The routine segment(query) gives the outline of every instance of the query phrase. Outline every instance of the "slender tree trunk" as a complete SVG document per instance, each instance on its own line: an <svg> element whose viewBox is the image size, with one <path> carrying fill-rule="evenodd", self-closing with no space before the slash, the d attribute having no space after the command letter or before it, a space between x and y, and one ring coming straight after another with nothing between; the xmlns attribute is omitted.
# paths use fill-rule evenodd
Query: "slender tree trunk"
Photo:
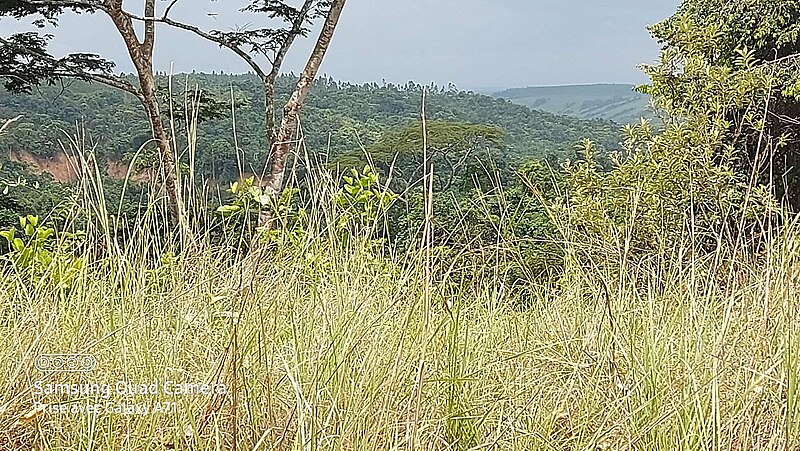
<svg viewBox="0 0 800 451"><path fill-rule="evenodd" d="M156 85L153 68L153 50L155 35L155 22L151 20L145 21L144 40L139 42L132 20L122 9L122 0L110 0L110 6L106 11L122 37L137 73L141 89L142 101L147 112L154 138L157 142L162 161L163 179L165 189L167 194L170 217L175 224L180 224L181 220L180 204L175 176L175 162L168 135L161 116L156 93ZM145 0L145 17L154 17L155 9L155 0Z"/></svg>
<svg viewBox="0 0 800 451"><path fill-rule="evenodd" d="M296 17L292 24L290 32L276 52L272 64L272 68L270 72L261 78L264 86L265 100L265 132L268 148L272 150L272 146L276 141L275 112L275 102L276 82L286 56L303 27L316 0L305 0Z"/></svg>
<svg viewBox="0 0 800 451"><path fill-rule="evenodd" d="M275 141L275 109L274 105L275 87L275 78L270 79L272 80L264 81L265 105L265 132L267 140L267 144L270 148Z"/></svg>
<svg viewBox="0 0 800 451"><path fill-rule="evenodd" d="M174 156L170 145L169 136L166 130L161 116L156 94L156 85L154 76L151 68L139 72L137 68L141 85L145 100L145 104L152 127L154 137L157 141L160 155L162 160L163 180L168 199L168 205L171 219L177 225L180 221L181 217L180 204L177 192L176 171Z"/></svg>
<svg viewBox="0 0 800 451"><path fill-rule="evenodd" d="M266 186L272 189L274 193L278 193L282 190L286 164L290 150L293 137L299 121L299 117L304 101L310 90L328 49L346 1L347 0L333 0L316 44L295 88L284 108L284 116L279 130L272 145L270 173Z"/></svg>

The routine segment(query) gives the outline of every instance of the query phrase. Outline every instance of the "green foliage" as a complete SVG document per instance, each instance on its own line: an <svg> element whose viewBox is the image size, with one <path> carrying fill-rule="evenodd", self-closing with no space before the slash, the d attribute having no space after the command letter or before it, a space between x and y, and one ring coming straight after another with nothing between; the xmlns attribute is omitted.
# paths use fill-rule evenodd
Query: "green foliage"
<svg viewBox="0 0 800 451"><path fill-rule="evenodd" d="M437 121L493 127L503 131L504 157L510 167L531 159L548 159L555 162L573 158L572 144L585 136L609 149L620 139L617 126L606 121L588 121L554 115L486 96L409 83L405 85L354 85L323 78L315 83L304 107L303 138L313 157L332 162L351 153L359 142L369 149L383 138L397 133L419 120L422 91L427 90L426 111L434 130ZM25 115L0 141L0 160L10 151L27 151L37 156L50 157L59 149L65 131L75 130L77 124L84 129L101 162L108 159L118 160L137 151L152 135L146 118L136 97L102 85L74 82L64 89L44 86L29 96L12 95L0 89L0 117L13 117L24 111ZM208 115L197 127L195 168L197 173L215 179L232 179L240 175L237 153L244 169L262 167L268 153L263 127L264 92L260 81L253 75L188 74L173 85L175 118L179 129L185 126L185 98L191 100L195 85L211 101L229 103L232 89L236 105L235 142L230 115ZM277 104L281 104L288 96L296 80L288 75L277 79ZM360 157L352 161L342 161L342 167L362 167L366 162ZM177 149L187 147L185 133L177 132ZM161 90L170 83L165 75L157 76ZM164 102L160 111L170 112L169 103ZM188 154L181 151L183 162L188 163ZM213 108L221 113L221 104Z"/></svg>
<svg viewBox="0 0 800 451"><path fill-rule="evenodd" d="M115 63L104 59L95 54L75 53L58 58L48 53L47 47L53 36L48 34L43 35L36 32L24 32L15 34L7 38L0 36L0 74L4 75L4 87L9 91L28 94L41 85L53 86L60 82L66 74L80 80L91 81L94 76L113 77L112 73ZM15 17L20 9L8 9L7 4L24 4L31 6L30 2L7 0L0 4L0 17L11 15ZM42 9L51 9L51 6L41 6ZM29 14L36 14L34 10Z"/></svg>
<svg viewBox="0 0 800 451"><path fill-rule="evenodd" d="M161 103L169 107L162 110L165 116L165 122L172 118L184 126L195 122L200 123L213 119L224 119L230 116L231 110L240 108L247 104L247 100L243 98L233 99L233 106L229 99L221 99L197 85L192 86L186 83L174 83L168 88L161 85L157 90L157 95Z"/></svg>
<svg viewBox="0 0 800 451"><path fill-rule="evenodd" d="M387 132L367 148L366 154L360 151L348 153L332 161L336 166L374 164L385 175L391 175L393 189L404 192L411 186L420 184L425 169L424 150L427 145L427 165L434 168L434 190L438 192L450 191L467 192L477 185L487 186L491 184L488 176L495 170L501 170L504 182L514 178L507 162L510 157L507 153L503 130L494 126L449 121L431 120L424 125L418 119L405 126Z"/></svg>
<svg viewBox="0 0 800 451"><path fill-rule="evenodd" d="M798 35L800 15L800 1L751 0L739 2L727 2L720 0L685 0L674 17L652 27L652 34L664 45L659 64L643 68L653 82L639 89L653 96L654 101L677 121L685 122L694 130L704 130L710 141L724 142L725 146L715 150L715 157L749 182L759 182L795 209L800 208L800 101L796 94L800 75L800 39Z"/></svg>
<svg viewBox="0 0 800 451"><path fill-rule="evenodd" d="M62 288L68 288L78 273L84 267L84 260L58 250L58 244L55 238L55 229L39 225L39 220L37 216L28 215L19 218L20 231L13 227L6 230L0 231L0 235L5 241L9 251L4 257L20 275L36 281L47 275L48 279ZM83 237L79 234L64 234L69 245L74 245Z"/></svg>
<svg viewBox="0 0 800 451"><path fill-rule="evenodd" d="M691 252L708 252L728 243L757 244L775 205L775 197L784 197L795 209L800 203L798 177L800 103L787 96L796 84L798 39L797 19L800 14L800 2L759 0L728 2L717 0L685 0L676 15L652 28L653 35L664 45L658 65L643 67L652 83L638 89L653 96L654 103L669 117L662 131L654 131L648 122L626 127L622 153L613 157L614 169L606 174L597 169L594 146L588 141L583 147L585 159L568 167L569 204L559 211L560 228L568 233L568 240L583 244L601 259L608 261L607 248L624 249L617 261L656 251L662 253L682 244L684 237L691 237Z"/></svg>
<svg viewBox="0 0 800 451"><path fill-rule="evenodd" d="M299 192L298 188L286 188L278 196L256 184L254 176L243 180L232 183L228 191L234 196L229 202L218 207L215 211L227 220L226 225L229 229L243 231L249 235L253 233L257 234L261 240L268 243L281 241L285 238L283 233L298 232L304 230L306 219L306 213L304 209L297 206L296 199ZM261 218L267 213L280 222L279 229L264 227L260 227Z"/></svg>
<svg viewBox="0 0 800 451"><path fill-rule="evenodd" d="M255 184L255 177L250 177L240 182L238 181L232 183L228 191L236 197L232 203L218 207L217 212L223 215L228 216L239 214L243 214L248 215L253 214L258 215L262 209L270 205L272 197L268 194L259 186Z"/></svg>
<svg viewBox="0 0 800 451"><path fill-rule="evenodd" d="M232 203L221 206L217 208L217 212L225 216L231 216L239 214L249 216L258 216L262 210L274 205L273 197L262 188L255 183L255 177L250 177L241 181L233 182L228 191L236 197Z"/></svg>
<svg viewBox="0 0 800 451"><path fill-rule="evenodd" d="M353 85L323 79L316 82L305 108L304 141L312 159L337 163L340 168L369 166L374 175L360 174L339 193L341 223L353 231L378 220L386 200L378 200L389 193L405 193L388 207L386 223L372 230L403 250L419 244L418 232L423 219L422 178L424 171L422 126L419 115L422 92L426 90L428 164L434 166L436 244L460 251L473 244L492 245L502 236L516 236L532 275L560 266L560 251L552 242L552 228L543 205L529 189L522 185L514 170L526 161L541 159L553 166L574 157L573 143L588 135L607 148L619 140L615 125L602 121L585 121L539 112L486 96L409 83L405 85ZM42 95L12 96L0 92L0 115L26 110L26 116L0 143L0 150L28 149L44 157L58 146L57 141L78 121L92 138L98 160L124 159L151 138L146 119L141 113L134 97L97 85L75 83L62 93L42 88ZM197 175L217 179L238 177L237 151L243 168L261 167L266 156L262 116L263 90L255 77L190 74L173 88L191 98L193 91L181 87L194 86L211 100L224 98L233 89L236 104L236 144L233 140L230 117L211 114L197 125L195 167ZM227 230L254 230L260 213L271 208L282 225L274 229L260 231L267 241L282 240L278 231L305 231L303 210L297 206L299 192L284 192L276 205L269 205L272 196L246 179L235 183L231 195L218 210ZM146 166L157 161L157 153L145 146L136 161ZM295 79L281 76L278 81L278 98L287 96ZM361 187L361 179L374 176L386 180L387 187ZM184 126L185 102L177 101L173 107L179 127ZM313 169L298 161L299 189L307 188L302 174ZM9 218L28 207L21 192L21 204L10 210ZM135 216L138 206L124 202L125 211ZM361 143L370 157L351 151ZM178 147L187 145L179 132ZM158 85L165 86L168 80L161 75ZM168 101L164 99L163 111L169 111Z"/></svg>
<svg viewBox="0 0 800 451"><path fill-rule="evenodd" d="M0 228L12 226L17 223L18 217L26 212L44 217L50 215L61 207L73 195L73 189L68 186L53 182L49 177L31 174L26 172L22 163L10 163L0 164Z"/></svg>
<svg viewBox="0 0 800 451"><path fill-rule="evenodd" d="M349 176L343 176L344 186L335 196L335 202L341 209L338 225L342 230L356 234L372 228L385 213L393 202L397 199L397 195L379 185L379 175L367 164L360 173L357 169L351 169Z"/></svg>
<svg viewBox="0 0 800 451"><path fill-rule="evenodd" d="M445 153L473 149L482 145L495 146L502 144L504 134L503 130L495 126L439 120L433 120L425 123L418 121L397 131L386 134L373 144L372 149L379 154L390 154L394 153L418 155L423 153L424 143L432 153L440 152Z"/></svg>
<svg viewBox="0 0 800 451"><path fill-rule="evenodd" d="M629 256L646 254L653 251L671 250L682 242L682 237L691 235L697 250L712 250L720 238L728 242L741 232L739 224L754 225L768 211L771 204L769 193L762 189L749 190L746 183L740 180L730 166L719 161L717 154L726 147L724 141L710 139L705 129L696 130L686 123L673 123L660 133L654 132L647 121L626 128L627 138L623 145L630 156L619 161L614 169L607 173L599 171L593 156L593 144L588 140L583 147L585 159L566 167L569 204L558 211L560 227L571 241L589 244L587 253L608 262L607 247L623 244Z"/></svg>

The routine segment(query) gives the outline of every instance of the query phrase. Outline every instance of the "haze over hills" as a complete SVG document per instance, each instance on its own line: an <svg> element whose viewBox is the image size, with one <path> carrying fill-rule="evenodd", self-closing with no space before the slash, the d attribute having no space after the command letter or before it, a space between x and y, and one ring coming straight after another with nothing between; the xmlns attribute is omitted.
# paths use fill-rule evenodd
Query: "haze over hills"
<svg viewBox="0 0 800 451"><path fill-rule="evenodd" d="M535 109L587 119L606 119L624 124L638 121L641 117L652 118L653 115L649 107L649 96L633 91L635 85L625 84L591 84L587 85L546 86L509 89L491 94L496 98L502 98Z"/></svg>

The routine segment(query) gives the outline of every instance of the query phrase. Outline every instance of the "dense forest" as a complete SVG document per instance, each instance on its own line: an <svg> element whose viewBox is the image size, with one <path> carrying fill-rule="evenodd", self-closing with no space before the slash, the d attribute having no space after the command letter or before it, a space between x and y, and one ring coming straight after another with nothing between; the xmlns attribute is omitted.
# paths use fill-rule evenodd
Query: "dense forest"
<svg viewBox="0 0 800 451"><path fill-rule="evenodd" d="M314 154L324 154L330 159L369 146L386 134L396 131L420 118L423 90L427 88L426 109L428 119L495 126L503 130L504 147L513 164L535 159L547 160L554 163L575 157L574 146L582 138L589 138L608 148L615 148L619 140L619 127L608 120L585 121L533 110L483 95L409 83L405 85L355 85L322 78L316 82L306 105L303 132L306 147ZM66 136L82 131L100 158L123 160L150 139L148 125L139 104L134 97L102 85L74 82L65 87L43 87L30 95L16 95L0 90L0 117L22 116L3 138L0 146L7 160L10 151L26 151L41 157L52 158L61 148ZM253 173L265 163L267 150L263 129L263 93L254 75L186 74L160 78L163 109L183 129L186 123L187 106L199 100L196 157L196 169L206 177L230 179L238 175L234 137L245 168ZM278 95L285 99L296 79L286 74L277 80ZM235 123L231 113L231 98Z"/></svg>
<svg viewBox="0 0 800 451"><path fill-rule="evenodd" d="M561 164L582 158L575 145L590 137L600 149L616 149L621 137L620 126L609 121L577 119L534 110L483 95L409 83L405 85L355 85L323 79L316 82L308 100L302 125L305 157L300 156L296 172L301 178L308 165L344 172L371 164L384 177L393 172L392 190L420 193L423 174L421 120L424 93L428 140L437 172L434 190L442 195L442 206L455 199L463 206L437 218L438 228L448 230L474 207L475 192L501 189L516 197L523 194L521 173L530 174L530 162L558 173ZM148 125L134 97L97 84L75 82L64 87L44 87L29 95L0 94L0 116L13 117L23 113L0 141L5 167L0 173L9 189L0 214L6 226L13 225L21 214L48 215L69 197L72 168L60 153L90 152L107 178L109 203L116 203L127 168L133 161L134 178L122 211L134 218L142 207L135 174L158 164L158 153L150 141ZM165 119L174 125L184 171L191 170L200 184L222 185L263 172L268 152L263 131L263 93L252 75L185 74L159 79L166 88L161 90ZM407 245L418 236L408 233L422 217L421 195L394 209L389 233ZM289 75L278 78L278 94L286 98L295 79ZM496 234L484 230L489 225L472 213L476 234L487 233L485 240L491 241ZM521 215L529 214L533 200L529 193ZM552 176L547 169L535 173L546 182ZM542 234L541 225L524 233ZM547 222L541 216L533 222Z"/></svg>

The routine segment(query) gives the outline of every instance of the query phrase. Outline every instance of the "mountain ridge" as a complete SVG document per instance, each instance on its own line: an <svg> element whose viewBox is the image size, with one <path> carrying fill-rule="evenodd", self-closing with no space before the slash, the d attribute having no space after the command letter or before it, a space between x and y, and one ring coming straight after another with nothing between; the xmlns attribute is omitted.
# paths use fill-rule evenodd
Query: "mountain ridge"
<svg viewBox="0 0 800 451"><path fill-rule="evenodd" d="M633 91L636 85L619 83L595 83L589 84L535 86L511 88L491 94L492 97L504 99L531 108L584 119L604 119L623 124L639 121L642 117L652 119L654 116L649 106L649 96Z"/></svg>

